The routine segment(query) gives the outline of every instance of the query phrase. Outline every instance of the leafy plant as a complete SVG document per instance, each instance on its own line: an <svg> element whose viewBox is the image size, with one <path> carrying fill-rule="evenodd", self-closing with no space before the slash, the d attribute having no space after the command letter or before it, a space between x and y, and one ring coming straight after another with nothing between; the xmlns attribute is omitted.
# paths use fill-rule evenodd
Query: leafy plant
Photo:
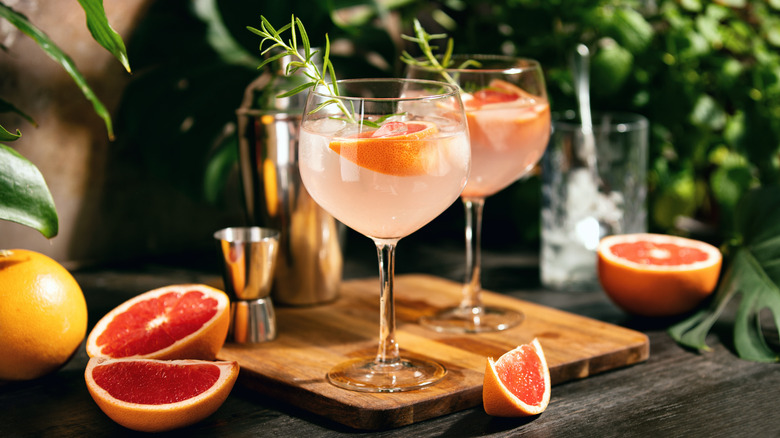
<svg viewBox="0 0 780 438"><path fill-rule="evenodd" d="M6 145L0 144L0 219L16 222L36 229L48 238L57 236L59 223L54 202L43 177L38 169L25 158ZM71 58L65 53L40 29L35 26L23 15L0 2L0 16L8 21L27 36L31 38L44 50L46 54L63 67L79 87L86 98L91 102L97 114L104 120L109 138L113 139L114 133L109 113L91 89ZM78 0L87 17L87 25L94 39L115 56L129 73L130 69L122 38L109 26L101 0ZM14 112L35 125L34 119L9 102L0 98L0 112ZM0 125L0 141L6 142L15 141L23 135L19 129L13 134Z"/></svg>
<svg viewBox="0 0 780 438"><path fill-rule="evenodd" d="M335 72L330 59L330 42L326 34L325 38L326 44L324 49L322 72L313 60L318 51L312 49L308 36L300 19L293 16L292 21L277 31L265 17L261 16L261 28L257 29L250 26L246 29L264 38L260 42L261 55L267 55L276 50L278 53L266 57L258 67L259 69L284 57L290 57L294 59L288 63L285 74L290 76L300 71L311 80L277 96L277 98L289 97L314 87L321 86L332 96L340 96ZM351 112L345 108L343 102L337 99L331 99L324 102L314 111L331 104L337 104L350 121L354 121ZM281 34L290 29L290 42L285 41ZM264 44L270 40L270 46L263 49ZM301 41L302 51L298 46L298 37ZM325 80L326 71L331 81Z"/></svg>
<svg viewBox="0 0 780 438"><path fill-rule="evenodd" d="M738 355L743 359L765 362L780 362L780 351L773 349L767 341L763 331L773 326L780 334L780 186L768 186L745 193L737 210L736 224L740 232L734 244L735 253L711 303L685 320L676 324L669 329L670 335L682 345L701 351L709 350L706 340L707 335L729 305L739 298L739 303L733 324L734 346ZM771 321L762 320L762 314L766 310L772 317Z"/></svg>

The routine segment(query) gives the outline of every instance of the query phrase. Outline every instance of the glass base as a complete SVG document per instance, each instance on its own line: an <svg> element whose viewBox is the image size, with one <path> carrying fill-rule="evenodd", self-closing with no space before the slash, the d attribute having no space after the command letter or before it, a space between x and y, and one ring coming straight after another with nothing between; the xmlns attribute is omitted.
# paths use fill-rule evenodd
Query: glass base
<svg viewBox="0 0 780 438"><path fill-rule="evenodd" d="M365 392L397 392L415 390L434 384L443 378L447 372L446 368L438 363L427 359L404 357L398 363L386 364L377 363L375 357L367 357L352 360L339 364L329 371L327 375L329 381L334 385L349 390Z"/></svg>
<svg viewBox="0 0 780 438"><path fill-rule="evenodd" d="M428 316L420 318L420 324L437 332L456 333L477 333L501 331L517 326L524 320L524 314L520 312L509 309L493 307L472 308L456 307L444 311L432 316Z"/></svg>

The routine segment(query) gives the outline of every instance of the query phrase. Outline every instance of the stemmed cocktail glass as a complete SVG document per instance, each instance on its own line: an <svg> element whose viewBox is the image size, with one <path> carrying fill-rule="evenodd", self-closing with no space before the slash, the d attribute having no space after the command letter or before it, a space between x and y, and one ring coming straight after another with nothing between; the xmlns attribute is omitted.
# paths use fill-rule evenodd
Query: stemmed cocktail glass
<svg viewBox="0 0 780 438"><path fill-rule="evenodd" d="M416 389L435 383L445 375L446 369L435 361L417 356L401 355L395 335L395 317L393 293L394 251L398 241L428 223L449 207L459 196L466 184L470 165L470 153L466 118L457 87L440 82L402 79L356 79L336 82L337 93L321 84L310 92L304 111L298 151L299 168L304 185L314 200L342 223L373 240L377 249L380 273L380 315L379 346L376 356L356 359L339 364L328 373L328 380L337 386L353 390L372 392L390 392Z"/></svg>
<svg viewBox="0 0 780 438"><path fill-rule="evenodd" d="M450 65L459 66L468 60L477 61L478 65L458 68L437 69L420 65L409 65L407 78L445 80L460 86L469 126L472 156L472 168L468 183L461 196L466 211L466 275L462 301L459 306L422 319L421 323L438 331L447 332L481 332L503 330L519 324L524 318L523 313L508 309L484 306L481 297L481 223L485 198L502 190L528 173L542 157L550 136L550 112L542 69L537 61L529 59L488 55L453 56Z"/></svg>

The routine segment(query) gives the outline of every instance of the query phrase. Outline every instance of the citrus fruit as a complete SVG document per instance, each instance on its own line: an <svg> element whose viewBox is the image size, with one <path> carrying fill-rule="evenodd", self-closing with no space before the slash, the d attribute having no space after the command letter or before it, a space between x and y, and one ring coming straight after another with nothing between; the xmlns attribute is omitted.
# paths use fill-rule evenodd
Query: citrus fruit
<svg viewBox="0 0 780 438"><path fill-rule="evenodd" d="M598 276L603 289L616 305L630 313L643 316L669 316L678 315L692 310L714 290L719 278L722 261L722 255L716 247L701 241L677 236L641 233L609 236L602 239L597 249L598 265Z"/></svg>
<svg viewBox="0 0 780 438"><path fill-rule="evenodd" d="M515 147L521 148L525 145L547 144L550 132L550 108L546 100L533 95L506 81L494 79L487 88L478 91L464 99L471 141L479 147L487 147L498 150Z"/></svg>
<svg viewBox="0 0 780 438"><path fill-rule="evenodd" d="M505 353L495 361L491 358L487 359L483 385L483 403L486 413L493 416L508 417L518 417L536 415L542 413L549 404L550 396L550 376L548 366L541 346L536 338L530 344L525 344Z"/></svg>
<svg viewBox="0 0 780 438"><path fill-rule="evenodd" d="M202 284L183 284L166 286L143 293L126 301L109 312L97 323L88 336L86 348L89 357L108 357L115 358L130 357L160 359L193 359L214 360L225 341L230 321L229 300L224 292Z"/></svg>
<svg viewBox="0 0 780 438"><path fill-rule="evenodd" d="M75 279L62 265L45 255L32 251L20 249L0 250L0 295L2 299L0 306L0 380L27 380L37 378L55 371L68 361L83 341L87 330L87 305L81 289Z"/></svg>
<svg viewBox="0 0 780 438"><path fill-rule="evenodd" d="M430 166L437 164L430 161L438 156L435 154L436 140L424 140L438 132L437 126L433 123L422 121L411 122L387 122L374 131L362 132L352 137L342 138L330 142L329 147L344 158L360 166L380 173L401 176L409 176L426 174Z"/></svg>
<svg viewBox="0 0 780 438"><path fill-rule="evenodd" d="M158 432L172 430L199 422L213 413L223 404L233 387L238 376L239 366L233 361L170 360L90 358L85 371L85 380L89 392L102 411L110 418L122 426L138 431L149 432Z"/></svg>

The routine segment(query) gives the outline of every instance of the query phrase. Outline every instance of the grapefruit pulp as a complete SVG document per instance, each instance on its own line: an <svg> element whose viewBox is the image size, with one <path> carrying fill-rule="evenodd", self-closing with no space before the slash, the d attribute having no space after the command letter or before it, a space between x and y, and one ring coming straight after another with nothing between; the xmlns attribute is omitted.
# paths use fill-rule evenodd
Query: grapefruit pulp
<svg viewBox="0 0 780 438"><path fill-rule="evenodd" d="M435 156L436 140L424 140L438 133L438 128L435 124L423 121L401 122L386 122L376 130L362 132L354 136L350 137L335 139L329 143L329 148L346 159L364 168L377 172L390 175L405 176L420 175L428 173L428 167L434 163L429 163Z"/></svg>
<svg viewBox="0 0 780 438"><path fill-rule="evenodd" d="M599 280L604 290L617 306L630 313L643 316L672 316L685 313L693 309L712 293L718 282L723 257L716 247L701 241L676 236L645 233L609 236L602 239L597 249Z"/></svg>
<svg viewBox="0 0 780 438"><path fill-rule="evenodd" d="M225 292L200 284L184 284L163 287L146 292L128 300L107 313L95 326L88 336L86 348L89 356L117 358L128 357L158 359L192 359L213 360L225 342L230 321L229 300Z"/></svg>
<svg viewBox="0 0 780 438"><path fill-rule="evenodd" d="M487 359L483 385L483 403L486 413L493 416L508 417L517 417L537 415L543 412L549 404L550 396L550 378L549 369L541 346L536 338L530 344L525 344L505 353L495 361L491 358Z"/></svg>
<svg viewBox="0 0 780 438"><path fill-rule="evenodd" d="M215 412L225 401L237 379L239 368L237 362L229 361L172 360L91 358L88 363L85 372L85 381L90 394L103 412L118 424L133 430L147 432L158 432L172 430L198 422Z"/></svg>

